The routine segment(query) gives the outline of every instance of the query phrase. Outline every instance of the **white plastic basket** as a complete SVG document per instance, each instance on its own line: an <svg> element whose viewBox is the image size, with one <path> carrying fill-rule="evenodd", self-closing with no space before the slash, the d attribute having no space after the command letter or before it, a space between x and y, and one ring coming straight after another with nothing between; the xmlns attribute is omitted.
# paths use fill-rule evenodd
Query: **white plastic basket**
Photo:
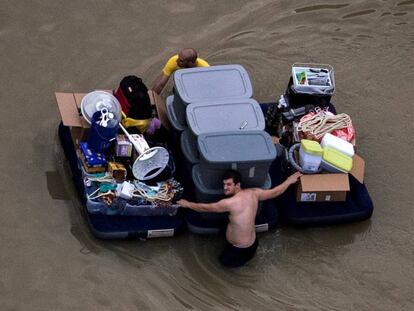
<svg viewBox="0 0 414 311"><path fill-rule="evenodd" d="M335 89L334 71L333 67L327 64L296 63L292 65L293 88L296 93L315 94L322 94L331 95L334 93Z"/></svg>

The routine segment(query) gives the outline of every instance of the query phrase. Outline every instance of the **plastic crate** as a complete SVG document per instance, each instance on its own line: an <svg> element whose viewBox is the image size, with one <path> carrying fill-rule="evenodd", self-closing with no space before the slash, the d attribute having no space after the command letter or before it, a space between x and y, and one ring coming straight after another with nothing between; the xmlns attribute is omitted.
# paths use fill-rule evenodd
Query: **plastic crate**
<svg viewBox="0 0 414 311"><path fill-rule="evenodd" d="M217 100L213 102L209 102L197 103L188 105L186 113L187 123L192 132L197 135L214 132L233 131L253 131L264 130L265 126L264 116L260 105L253 99L245 99Z"/></svg>
<svg viewBox="0 0 414 311"><path fill-rule="evenodd" d="M267 177L269 168L276 155L276 149L269 134L263 131L258 131L242 132L239 131L235 132L222 132L205 134L198 136L198 148L200 152L200 168L202 177L205 185L210 188L217 184L222 182L221 178L224 171L228 169L234 169L239 171L242 177L243 185L247 187L255 187L263 185Z"/></svg>
<svg viewBox="0 0 414 311"><path fill-rule="evenodd" d="M191 103L204 102L208 101L213 102L217 100L222 100L234 98L251 98L253 91L249 76L246 70L241 65L221 65L217 66L189 68L177 70L174 74L175 89L176 95L174 98L174 106L178 119L181 124L186 124L186 107Z"/></svg>

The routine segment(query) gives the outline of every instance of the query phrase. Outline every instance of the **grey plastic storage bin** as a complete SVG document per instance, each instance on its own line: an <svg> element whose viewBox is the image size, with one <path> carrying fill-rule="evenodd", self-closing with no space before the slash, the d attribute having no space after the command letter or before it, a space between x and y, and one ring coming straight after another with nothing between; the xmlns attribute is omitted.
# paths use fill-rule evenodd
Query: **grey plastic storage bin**
<svg viewBox="0 0 414 311"><path fill-rule="evenodd" d="M276 149L269 134L263 131L251 131L247 132L236 131L222 132L203 134L198 137L198 148L200 152L200 166L203 182L209 189L222 182L221 178L224 170L229 169L236 169L241 173L244 187L257 187L263 185L266 179L270 165L276 157Z"/></svg>
<svg viewBox="0 0 414 311"><path fill-rule="evenodd" d="M185 115L186 106L191 103L202 102L213 102L219 100L235 98L250 98L253 92L251 82L247 72L241 65L220 65L219 66L201 67L177 70L174 74L174 78L176 94L174 101L174 106L178 119L182 124L186 124Z"/></svg>
<svg viewBox="0 0 414 311"><path fill-rule="evenodd" d="M183 153L185 158L188 162L192 164L196 164L199 163L199 153L197 145L197 137L189 130L191 129L187 129L182 132L180 140L181 144L181 149Z"/></svg>
<svg viewBox="0 0 414 311"><path fill-rule="evenodd" d="M216 202L224 198L223 186L222 179L222 174L220 177L220 182L215 184L211 187L209 187L205 184L200 165L193 165L192 176L195 187L195 197L197 202L202 202L207 203ZM260 188L265 189L271 189L271 177L267 173L264 183L259 186ZM243 182L242 183L242 188L248 188Z"/></svg>
<svg viewBox="0 0 414 311"><path fill-rule="evenodd" d="M176 112L173 104L175 96L171 95L166 98L166 104L167 116L170 122L173 127L177 132L181 132L185 130L188 127L184 125L178 120Z"/></svg>
<svg viewBox="0 0 414 311"><path fill-rule="evenodd" d="M195 135L200 135L205 133L229 131L241 131L264 130L265 126L264 116L261 108L257 101L253 99L245 98L247 99L233 99L219 100L212 102L207 102L190 104L187 106L186 115L188 126Z"/></svg>

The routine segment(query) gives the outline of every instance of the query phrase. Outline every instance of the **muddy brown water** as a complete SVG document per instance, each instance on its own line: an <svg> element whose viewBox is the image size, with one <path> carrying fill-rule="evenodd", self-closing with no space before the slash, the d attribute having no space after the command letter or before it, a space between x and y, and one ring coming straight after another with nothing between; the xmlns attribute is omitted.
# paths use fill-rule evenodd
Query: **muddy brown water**
<svg viewBox="0 0 414 311"><path fill-rule="evenodd" d="M300 1L201 1L197 0L181 1L12 1L2 0L0 12L1 89L0 140L1 211L0 224L0 310L414 310L413 168L414 28L414 0ZM182 47L193 46L212 64L239 63L249 71L254 88L254 97L260 101L273 101L284 91L293 62L329 63L334 67L337 89L334 100L339 111L350 113L357 129L359 153L366 159L366 183L375 204L374 214L369 221L345 225L299 229L286 226L260 236L260 246L256 257L246 268L226 271L217 264L216 257L224 243L221 237L207 237L185 234L172 238L147 241L99 241L89 233L55 137L59 116L54 97L54 91L90 91L98 88L111 89L127 74L138 74L149 85L159 73L165 60Z"/></svg>

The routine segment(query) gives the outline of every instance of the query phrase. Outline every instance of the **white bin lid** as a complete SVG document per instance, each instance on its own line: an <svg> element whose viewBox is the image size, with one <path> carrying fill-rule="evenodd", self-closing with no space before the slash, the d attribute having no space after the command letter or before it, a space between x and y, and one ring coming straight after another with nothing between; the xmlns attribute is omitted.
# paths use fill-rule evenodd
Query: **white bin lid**
<svg viewBox="0 0 414 311"><path fill-rule="evenodd" d="M260 106L254 99L234 99L230 100L225 100L192 104L187 106L186 114L188 126L195 135L199 135L212 132L235 131L259 131L264 130L265 126L264 116Z"/></svg>
<svg viewBox="0 0 414 311"><path fill-rule="evenodd" d="M177 70L174 74L175 87L178 94L184 102L189 103L218 99L239 98L250 98L253 92L251 82L247 72L241 65L218 65L220 66L200 67Z"/></svg>
<svg viewBox="0 0 414 311"><path fill-rule="evenodd" d="M263 131L251 131L249 132L234 131L230 132L222 132L203 134L197 137L198 147L201 157L207 162L216 164L221 163L236 162L240 163L247 162L264 162L273 161L276 156L276 149L269 134Z"/></svg>

